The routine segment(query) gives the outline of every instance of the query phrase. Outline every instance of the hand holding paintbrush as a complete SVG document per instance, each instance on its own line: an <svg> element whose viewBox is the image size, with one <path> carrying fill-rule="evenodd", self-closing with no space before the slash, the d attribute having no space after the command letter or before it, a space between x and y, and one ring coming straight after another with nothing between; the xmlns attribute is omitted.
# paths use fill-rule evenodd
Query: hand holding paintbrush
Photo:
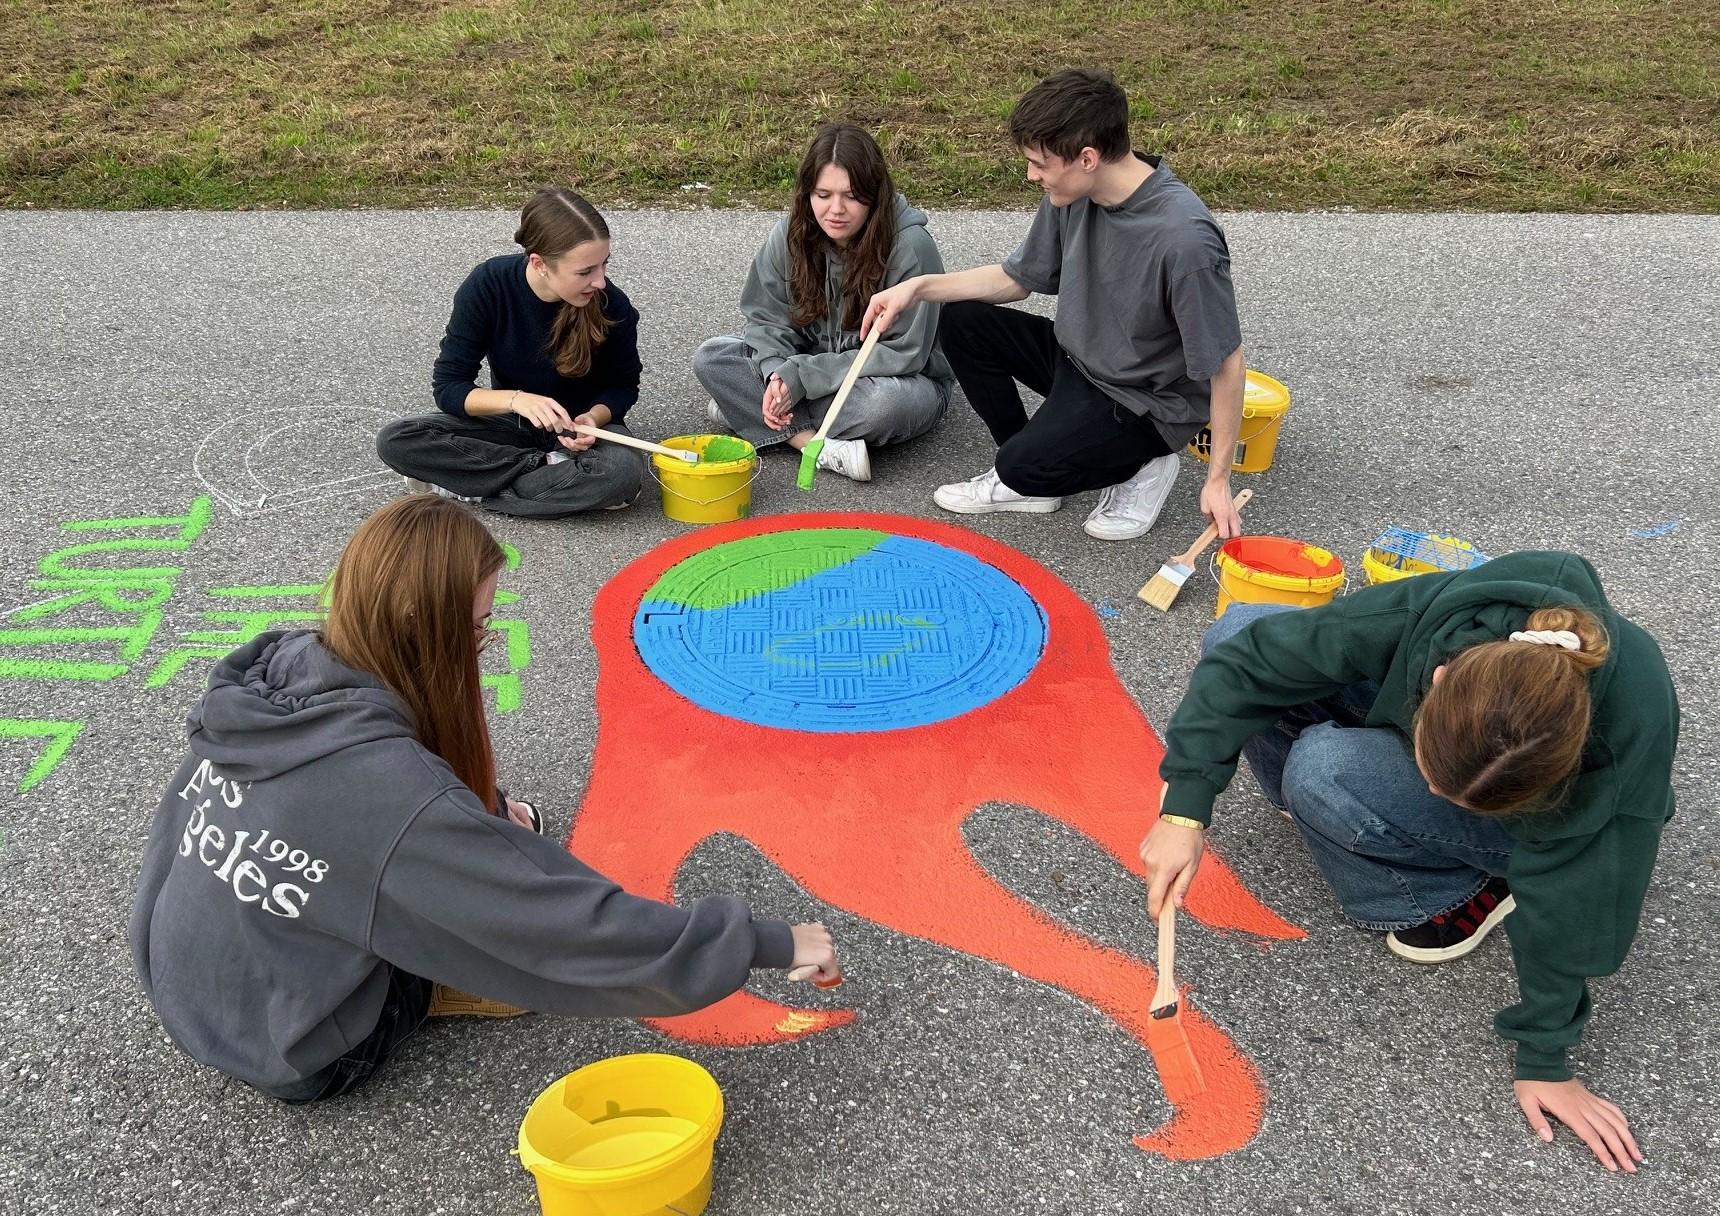
<svg viewBox="0 0 1720 1216"><path fill-rule="evenodd" d="M1186 552L1168 560L1156 575L1137 592L1139 598L1162 611L1168 610L1192 571L1194 560L1217 538L1219 528L1216 521L1208 525ZM1239 512L1251 498L1253 491L1245 488L1236 495L1232 505Z"/></svg>

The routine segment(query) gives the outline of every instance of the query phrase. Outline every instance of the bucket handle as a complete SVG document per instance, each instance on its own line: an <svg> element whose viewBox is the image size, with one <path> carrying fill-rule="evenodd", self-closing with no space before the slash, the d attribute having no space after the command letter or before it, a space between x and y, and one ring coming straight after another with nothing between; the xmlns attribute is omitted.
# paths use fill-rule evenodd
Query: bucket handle
<svg viewBox="0 0 1720 1216"><path fill-rule="evenodd" d="M728 492L708 500L696 498L677 489L671 490L664 483L654 465L648 463L648 468L653 479L665 493L670 493L696 505L703 506L712 506L734 496L751 487L758 479L762 471L762 463L755 455L752 474L745 483Z"/></svg>

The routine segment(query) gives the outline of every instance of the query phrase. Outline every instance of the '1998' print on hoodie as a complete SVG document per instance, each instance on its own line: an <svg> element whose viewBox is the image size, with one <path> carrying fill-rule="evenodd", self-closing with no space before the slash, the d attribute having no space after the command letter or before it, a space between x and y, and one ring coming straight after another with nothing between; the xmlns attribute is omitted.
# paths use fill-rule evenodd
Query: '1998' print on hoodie
<svg viewBox="0 0 1720 1216"><path fill-rule="evenodd" d="M219 774L208 759L203 759L178 795L183 800L194 805L177 850L182 858L194 855L245 904L259 904L264 912L288 919L299 917L312 892L305 884L320 884L328 874L328 864L267 830L256 832L225 827L209 820L218 794L221 807L238 810L251 783L235 783ZM284 875L267 868L279 866Z"/></svg>

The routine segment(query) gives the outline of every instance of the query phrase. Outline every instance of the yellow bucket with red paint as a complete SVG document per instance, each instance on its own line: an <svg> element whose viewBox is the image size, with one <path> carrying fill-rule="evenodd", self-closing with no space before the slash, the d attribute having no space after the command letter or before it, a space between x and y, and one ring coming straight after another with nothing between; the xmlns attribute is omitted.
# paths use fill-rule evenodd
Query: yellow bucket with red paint
<svg viewBox="0 0 1720 1216"><path fill-rule="evenodd" d="M714 1144L724 1119L722 1092L708 1072L692 1061L661 1053L641 1053L597 1061L561 1078L538 1095L520 1126L517 1151L523 1166L535 1177L543 1216L700 1216L711 1195Z"/></svg>
<svg viewBox="0 0 1720 1216"><path fill-rule="evenodd" d="M1274 536L1242 536L1227 541L1214 557L1214 572L1219 585L1216 616L1222 616L1231 603L1279 603L1311 608L1329 602L1343 586L1346 578L1343 561L1330 551L1301 540Z"/></svg>

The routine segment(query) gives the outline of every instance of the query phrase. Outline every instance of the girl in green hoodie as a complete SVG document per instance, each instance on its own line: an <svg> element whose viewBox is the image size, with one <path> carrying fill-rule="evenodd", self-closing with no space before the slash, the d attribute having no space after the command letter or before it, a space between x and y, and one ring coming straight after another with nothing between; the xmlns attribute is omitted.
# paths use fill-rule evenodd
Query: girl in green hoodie
<svg viewBox="0 0 1720 1216"><path fill-rule="evenodd" d="M922 214L896 192L880 147L867 131L839 122L820 129L802 161L789 214L774 227L754 261L742 292L743 332L707 340L695 354L694 373L711 396L708 418L760 448L785 442L798 451L811 439L862 344L858 325L872 294L907 278L942 271L942 261ZM862 482L871 479L869 447L905 442L929 431L944 416L954 378L937 345L938 305L924 305L908 311L882 335L820 453L819 467Z"/></svg>
<svg viewBox="0 0 1720 1216"><path fill-rule="evenodd" d="M1208 633L1203 656L1167 734L1161 814L1141 846L1155 918L1167 895L1179 904L1197 869L1214 801L1244 754L1269 799L1295 822L1350 920L1386 932L1391 951L1415 962L1439 962L1465 955L1502 922L1511 940L1521 999L1496 1017L1497 1032L1516 1043L1515 1098L1537 1134L1551 1140L1549 1113L1574 1130L1607 1168L1634 1171L1642 1156L1619 1107L1587 1090L1565 1063L1591 1012L1587 978L1612 974L1624 961L1638 925L1663 826L1675 808L1670 775L1680 713L1665 661L1652 637L1611 609L1590 563L1568 552L1521 552L1457 574L1422 576L1367 589L1311 611L1257 604L1233 607Z"/></svg>

